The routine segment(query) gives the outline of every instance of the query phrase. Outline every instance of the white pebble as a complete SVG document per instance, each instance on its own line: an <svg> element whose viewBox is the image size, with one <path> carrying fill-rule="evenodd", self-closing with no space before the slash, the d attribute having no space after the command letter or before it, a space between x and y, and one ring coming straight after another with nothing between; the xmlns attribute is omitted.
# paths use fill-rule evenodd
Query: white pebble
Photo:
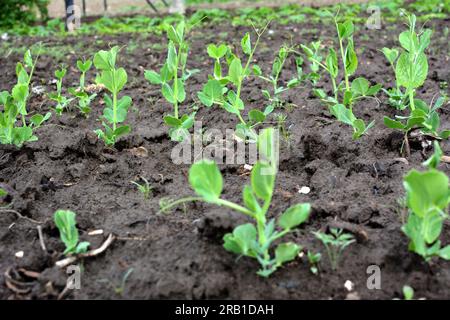
<svg viewBox="0 0 450 320"><path fill-rule="evenodd" d="M245 170L250 171L252 170L253 166L248 164L245 164L244 167Z"/></svg>
<svg viewBox="0 0 450 320"><path fill-rule="evenodd" d="M310 188L306 186L302 186L299 190L298 193L303 194L309 194L311 190Z"/></svg>
<svg viewBox="0 0 450 320"><path fill-rule="evenodd" d="M352 291L354 287L353 281L352 283L350 280L347 280L344 285L344 286L348 291Z"/></svg>
<svg viewBox="0 0 450 320"><path fill-rule="evenodd" d="M15 256L18 258L23 258L24 254L24 251L19 251L15 253Z"/></svg>

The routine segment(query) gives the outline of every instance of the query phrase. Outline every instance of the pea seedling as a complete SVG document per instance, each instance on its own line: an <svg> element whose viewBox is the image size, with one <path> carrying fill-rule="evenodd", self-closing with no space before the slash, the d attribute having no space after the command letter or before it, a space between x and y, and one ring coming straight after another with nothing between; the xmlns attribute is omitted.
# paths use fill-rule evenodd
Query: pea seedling
<svg viewBox="0 0 450 320"><path fill-rule="evenodd" d="M438 110L445 104L445 98L441 97L429 106L422 100L415 98L416 90L423 85L427 77L428 71L428 61L425 51L429 45L432 32L429 28L416 33L416 15L407 15L410 30L402 32L399 36L399 41L402 48L400 55L396 60L397 53L391 50L389 60L393 65L396 61L395 73L397 86L397 92L403 95L399 102L398 110L403 110L409 107L410 114L406 116L396 116L396 120L388 117L384 117L384 123L388 128L399 130L404 133L404 139L401 151L402 153L404 145L409 156L409 150L408 133L415 128L420 129L422 133L430 135L438 139L445 139L450 137L450 130L439 131L440 121ZM402 93L401 87L405 88L405 94ZM390 52L385 49L385 55Z"/></svg>
<svg viewBox="0 0 450 320"><path fill-rule="evenodd" d="M63 80L67 72L67 68L65 66L61 66L60 69L59 69L55 71L56 83L56 93L53 93L49 94L49 98L57 103L55 107L55 111L57 115L61 116L64 110L65 110L72 100L73 99L69 99L62 94L62 88Z"/></svg>
<svg viewBox="0 0 450 320"><path fill-rule="evenodd" d="M202 160L194 164L189 171L189 182L199 197L182 199L171 205L187 201L197 200L225 207L239 212L253 219L255 223L246 223L235 228L232 233L226 234L223 239L225 249L233 253L253 258L260 263L261 267L257 274L264 277L268 277L282 265L295 259L301 249L299 245L289 242L279 244L274 250L275 255L271 257L271 250L274 242L289 233L295 228L306 221L310 213L311 207L309 203L292 205L275 221L275 219L267 220L267 213L270 207L275 185L277 158L274 142L274 128L269 128L261 131L257 140L259 153L263 156L253 167L251 174L251 184L244 187L243 192L243 206L222 198L223 178L216 164L209 160Z"/></svg>
<svg viewBox="0 0 450 320"><path fill-rule="evenodd" d="M265 108L264 113L266 116L271 113L274 109L279 108L283 106L285 102L282 100L281 95L282 93L299 85L303 80L303 75L301 69L298 69L298 77L292 79L287 83L286 88L280 85L280 76L282 72L284 66L289 55L294 52L292 48L287 46L288 45L283 45L279 50L277 55L274 60L272 66L272 70L271 75L267 77L263 75L261 70L258 65L253 65L253 73L263 80L269 83L272 87L272 94L266 89L262 90L264 97L269 100L270 104ZM295 61L300 64L299 60Z"/></svg>
<svg viewBox="0 0 450 320"><path fill-rule="evenodd" d="M77 107L81 114L86 117L90 114L91 110L90 104L97 95L98 94L94 94L90 95L86 92L85 85L86 74L91 68L92 64L92 60L77 60L77 68L81 73L80 80L78 88L70 88L69 91L78 101Z"/></svg>
<svg viewBox="0 0 450 320"><path fill-rule="evenodd" d="M98 138L104 141L107 146L113 146L116 142L118 138L130 132L131 128L127 125L119 125L126 120L128 111L132 103L132 99L128 96L124 96L118 100L118 95L127 82L127 74L124 68L116 68L116 60L119 49L117 46L107 51L100 51L94 55L94 64L99 73L96 79L97 84L102 84L111 93L112 98L106 93L104 99L106 107L103 112L102 123L104 130L100 129L94 130Z"/></svg>
<svg viewBox="0 0 450 320"><path fill-rule="evenodd" d="M244 66L238 55L232 52L229 46L222 44L219 46L212 44L207 47L208 55L214 59L214 71L203 88L197 95L200 101L208 108L217 105L223 108L228 112L235 115L240 120L236 127L236 135L244 140L256 140L257 136L253 129L257 125L265 121L270 109L267 109L263 112L257 109L253 109L248 112L248 121L244 120L242 113L245 109L245 105L241 97L242 88L244 83L251 74L251 64L262 35L268 26L267 24L261 32L256 31L257 35L257 39L252 48L250 34L247 32L241 41L241 47L243 54L248 58ZM224 76L222 70L222 60L225 60L228 67L228 75ZM227 86L231 86L230 90Z"/></svg>
<svg viewBox="0 0 450 320"><path fill-rule="evenodd" d="M20 61L16 66L17 83L13 88L11 92L6 91L0 92L0 106L3 106L3 110L0 113L0 144L12 144L20 148L26 142L38 141L38 138L32 133L51 117L51 112L44 115L36 114L30 118L28 124L26 119L27 113L27 104L29 96L29 90L36 63L39 55L33 60L30 49L24 54L23 65ZM21 120L21 127L16 124L19 117Z"/></svg>
<svg viewBox="0 0 450 320"><path fill-rule="evenodd" d="M157 85L161 85L161 90L164 97L169 103L173 105L173 114L165 115L164 120L165 124L169 126L169 135L172 141L176 141L180 142L185 140L189 135L189 129L193 126L194 122L195 112L191 113L190 115L186 114L180 117L179 112L179 104L184 102L186 98L185 83L188 78L194 73L186 69L187 58L189 50L189 46L185 39L185 34L189 31L184 21L182 21L175 27L170 25L167 30L167 36L169 41L168 48L168 53L166 61L159 73L149 70L145 70L145 78L151 83Z"/></svg>
<svg viewBox="0 0 450 320"><path fill-rule="evenodd" d="M328 257L332 268L332 270L337 270L340 258L345 248L351 244L355 242L354 237L350 234L344 233L342 229L330 228L330 232L329 234L317 231L318 232L313 232L316 238L320 240L325 247L327 252Z"/></svg>
<svg viewBox="0 0 450 320"><path fill-rule="evenodd" d="M54 221L58 229L59 229L61 241L65 244L66 248L64 252L65 255L85 253L87 250L90 244L89 242L79 242L79 235L78 230L76 227L76 215L74 212L67 210L57 210L54 215Z"/></svg>
<svg viewBox="0 0 450 320"><path fill-rule="evenodd" d="M330 48L324 62L320 50L320 43L315 42L310 45L312 46L300 45L305 53L308 60L312 63L311 68L313 71L321 68L329 74L331 80L333 96L329 97L323 89L315 89L314 92L320 99L329 105L330 112L337 120L353 127L353 139L358 139L365 134L374 124L374 120L367 125L364 121L356 117L353 112L353 105L359 100L365 98L374 98L381 88L381 84L372 86L368 80L362 77L356 78L350 84L350 77L356 72L358 65L358 59L354 47L354 43L353 36L355 28L352 22L349 20L342 23L338 21L339 12L334 16L334 20L338 38L339 47L338 54L334 48ZM340 62L342 66L344 81L338 84L339 68L339 60L338 56L340 56Z"/></svg>
<svg viewBox="0 0 450 320"><path fill-rule="evenodd" d="M409 215L406 224L402 226L402 231L407 235L410 241L409 246L409 250L423 257L426 261L430 261L435 256L440 257L446 260L450 260L450 244L443 248L439 239L442 230L444 221L448 218L447 208L450 202L450 193L448 177L444 173L437 170L442 152L437 142L435 142L435 153L429 160L424 163L429 169L423 173L412 169L404 179L404 186L407 196L407 206L409 209Z"/></svg>

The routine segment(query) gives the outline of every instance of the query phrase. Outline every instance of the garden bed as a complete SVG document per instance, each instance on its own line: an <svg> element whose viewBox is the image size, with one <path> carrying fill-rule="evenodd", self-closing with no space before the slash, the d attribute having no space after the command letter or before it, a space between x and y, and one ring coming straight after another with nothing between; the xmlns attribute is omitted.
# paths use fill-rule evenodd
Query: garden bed
<svg viewBox="0 0 450 320"><path fill-rule="evenodd" d="M403 177L412 168L420 168L422 162L433 152L418 140L411 139L411 155L407 160L399 154L403 136L383 126L383 116L394 116L396 112L382 95L379 106L375 100L366 100L354 108L358 117L377 121L367 136L353 142L351 128L333 120L323 103L312 95L310 84L289 91L286 97L293 107L284 111L291 134L289 142L282 139L279 170L270 215L277 216L292 204L310 201L313 210L307 223L287 237L313 251L323 251L322 245L310 232L336 225L355 235L357 242L345 250L338 270L333 273L324 253L319 275L311 274L306 256L287 264L267 279L256 276L257 262L247 258L238 258L222 248L222 236L246 219L228 209L201 203L192 203L166 214L158 214L160 200L165 197L178 198L194 194L187 181L188 165L175 165L170 155L176 143L171 141L161 117L171 109L161 96L159 87L151 85L144 79L144 69L159 69L166 56L165 45L158 36L143 34L124 34L112 36L90 36L59 38L14 38L14 48L27 47L39 40L45 42L48 50L39 60L34 79L34 86L42 86L49 92L54 90L51 80L58 63L70 65L66 83L75 86L79 77L74 68L76 60L112 45L128 46L121 51L120 65L127 69L130 79L123 92L133 98L135 112L131 112L127 121L134 130L118 142L115 149L107 149L92 131L100 127L97 119L101 114L101 98L95 100L90 118L86 120L75 112L64 113L62 117L53 116L45 126L37 130L39 142L27 143L22 149L0 146L0 184L10 193L6 204L26 218L20 218L12 212L0 212L0 298L56 298L66 286L67 273L54 265L64 249L53 221L53 214L58 208L76 211L81 238L98 248L110 232L118 237L102 255L84 260L81 289L67 292L63 297L71 299L104 299L115 298L138 299L182 298L191 299L342 299L346 298L379 299L400 298L403 285L414 287L416 297L431 299L450 299L450 262L436 260L429 264L408 250L408 240L401 230L403 212L396 201L404 195ZM388 87L393 85L394 76L380 49L397 45L397 36L405 27L399 23L386 25L380 30L359 30L354 37L360 64L357 75ZM186 107L191 105L205 82L212 64L206 53L207 44L226 42L239 47L239 40L250 28L210 25L194 29L189 36L191 47L188 68L202 70L188 79ZM265 72L270 69L276 49L285 42L307 43L320 38L326 43L334 40L335 31L332 25L299 24L277 25L275 21L263 38L254 58ZM428 103L450 82L449 51L448 37L437 31L431 40L429 77L417 94ZM240 203L242 188L250 180L242 165L221 165L225 198ZM196 117L205 127L223 130L234 128L236 119L221 109L200 108ZM15 82L15 63L23 58L16 49L0 58L1 67L0 88L10 90ZM260 91L267 84L252 78L243 89L243 98L253 107L263 109L266 102ZM369 290L366 285L369 265L378 265L381 269L381 290ZM145 200L130 181L136 181L139 176L146 177L154 188L150 199ZM43 95L34 94L30 99L30 111L48 111L52 103ZM8 269L18 280L29 283L23 293L7 288L4 274ZM121 296L114 290L130 267L132 271ZM450 128L448 105L440 111L442 128ZM427 22L435 30L442 30L450 23L448 19ZM47 253L41 249L36 222L41 222ZM296 67L290 59L282 78L288 81ZM445 224L442 243L450 244L450 226ZM302 185L312 188L308 195L297 192ZM20 272L21 268L39 273L38 278ZM351 293L343 285L348 279L355 284ZM88 231L103 229L103 235L89 236ZM450 149L445 141L441 146L447 155ZM319 86L330 87L324 76ZM19 251L25 252L21 259L14 256ZM450 174L450 169L443 165L445 174Z"/></svg>

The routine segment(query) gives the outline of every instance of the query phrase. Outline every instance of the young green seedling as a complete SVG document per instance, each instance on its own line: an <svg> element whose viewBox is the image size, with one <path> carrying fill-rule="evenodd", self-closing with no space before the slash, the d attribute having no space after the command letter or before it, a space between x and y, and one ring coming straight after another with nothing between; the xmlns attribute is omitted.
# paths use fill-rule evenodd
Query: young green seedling
<svg viewBox="0 0 450 320"><path fill-rule="evenodd" d="M321 260L321 253L319 252L315 253L311 251L308 251L307 254L308 259L310 266L310 271L315 275L317 275L319 271L319 263Z"/></svg>
<svg viewBox="0 0 450 320"><path fill-rule="evenodd" d="M288 90L296 87L304 80L303 75L301 69L301 63L298 67L298 76L290 80L286 85L286 87L280 86L280 76L285 65L287 59L290 54L294 52L293 48L283 45L279 50L277 55L274 60L272 66L272 71L269 77L262 74L261 68L257 65L253 65L253 73L260 78L265 81L269 83L272 87L272 95L269 90L264 89L262 92L265 98L269 100L269 105L265 108L264 113L266 116L271 113L274 109L282 107L286 102L282 100L281 95L282 93ZM301 61L297 59L298 65Z"/></svg>
<svg viewBox="0 0 450 320"><path fill-rule="evenodd" d="M325 246L330 263L333 270L337 270L340 258L345 248L351 244L355 242L354 238L351 234L343 233L343 229L330 228L330 232L329 234L317 231L313 233L322 243Z"/></svg>
<svg viewBox="0 0 450 320"><path fill-rule="evenodd" d="M116 142L118 138L130 132L131 128L127 125L119 125L126 120L128 111L132 103L132 99L128 96L124 96L119 99L118 97L120 92L124 87L127 82L127 74L124 68L116 68L116 60L119 49L117 46L107 51L100 51L94 55L94 65L99 73L96 79L97 84L101 84L111 93L112 97L105 93L104 99L106 107L103 112L102 123L104 130L100 129L94 131L102 141L103 140L107 146L113 146Z"/></svg>
<svg viewBox="0 0 450 320"><path fill-rule="evenodd" d="M173 141L183 142L189 135L189 129L193 126L194 122L195 112L180 116L179 111L179 104L184 102L186 98L185 84L194 71L190 71L186 69L186 64L189 50L189 46L185 39L188 28L183 20L176 26L169 26L167 30L167 36L169 41L167 58L159 73L149 70L145 70L145 78L151 83L157 85L161 85L162 94L167 101L173 105L173 114L165 115L164 120L165 124L169 126L169 135Z"/></svg>
<svg viewBox="0 0 450 320"><path fill-rule="evenodd" d="M24 63L19 62L16 67L17 83L13 88L11 92L6 91L0 92L0 106L3 106L3 110L0 113L0 144L12 144L20 147L26 142L36 141L39 139L33 134L33 130L41 126L41 124L50 118L51 112L44 115L38 114L33 115L27 124L26 116L28 115L27 108L27 104L30 93L30 86L36 63L39 56L39 51L35 60L33 60L30 50L27 50L24 56ZM20 117L21 125L17 125L17 122Z"/></svg>
<svg viewBox="0 0 450 320"><path fill-rule="evenodd" d="M61 116L63 112L73 99L69 99L62 94L62 89L63 79L65 76L67 72L67 68L65 66L61 66L60 69L59 69L55 71L56 83L56 93L53 93L49 94L49 98L57 103L55 107L55 111L57 115Z"/></svg>
<svg viewBox="0 0 450 320"><path fill-rule="evenodd" d="M372 86L368 80L362 77L357 78L350 82L350 77L356 72L358 65L358 59L354 47L354 43L353 36L355 28L353 24L350 20L343 23L338 21L339 12L334 16L334 20L337 33L339 46L338 53L334 48L330 48L324 62L320 49L320 43L315 42L309 47L305 45L300 45L311 63L311 68L313 71L321 68L329 74L331 80L333 96L329 97L323 89L315 89L314 93L323 101L328 104L331 114L339 121L349 125L353 128L353 139L358 139L365 134L374 125L374 121L366 125L364 121L356 117L353 112L353 106L359 100L366 98L374 98L381 88L381 84ZM338 84L339 68L340 63L343 71L343 81Z"/></svg>
<svg viewBox="0 0 450 320"><path fill-rule="evenodd" d="M244 120L242 113L245 109L244 101L241 98L241 94L244 83L250 75L252 70L251 66L254 54L258 46L261 37L268 25L267 24L261 32L257 31L257 39L253 47L250 36L247 32L241 41L241 49L247 60L244 64L237 54L232 52L229 46L222 44L219 46L212 44L207 47L208 55L214 59L214 71L203 88L197 95L200 101L208 108L217 105L221 107L238 118L239 122L236 126L236 135L244 140L256 140L257 136L253 129L257 125L265 121L270 109L263 112L257 109L253 109L248 112L248 121ZM223 76L222 63L224 59L228 68L228 72L227 76ZM255 70L259 69L257 66Z"/></svg>
<svg viewBox="0 0 450 320"><path fill-rule="evenodd" d="M403 286L402 290L404 298L404 300L413 300L414 296L414 289L411 287L407 285Z"/></svg>
<svg viewBox="0 0 450 320"><path fill-rule="evenodd" d="M396 61L395 73L397 86L397 91L404 95L399 101L403 104L397 108L403 110L408 107L409 111L409 115L403 116L396 116L396 120L388 117L384 117L384 124L390 128L402 131L404 134L404 140L401 151L403 152L403 148L406 144L406 152L408 156L410 152L409 148L408 133L414 129L420 129L423 134L430 135L437 139L445 139L450 137L450 130L439 131L440 121L438 111L447 100L442 96L429 106L422 100L415 98L416 90L423 85L427 77L428 71L428 61L425 51L429 45L432 32L430 29L424 29L418 33L416 31L416 16L407 14L409 30L402 32L399 36L399 40L402 50L398 59L393 59L397 54L385 50L385 54L390 53L389 61L393 63ZM401 87L405 88L405 94L402 93Z"/></svg>
<svg viewBox="0 0 450 320"><path fill-rule="evenodd" d="M74 212L67 210L57 210L54 215L54 221L58 229L59 229L61 241L65 244L66 248L64 252L65 255L85 253L87 250L90 244L89 242L79 242L79 237L78 230L76 227L76 215Z"/></svg>
<svg viewBox="0 0 450 320"><path fill-rule="evenodd" d="M448 218L447 208L450 202L450 191L446 174L437 170L442 154L439 144L435 141L435 154L423 164L428 167L428 171L420 172L412 169L404 179L404 186L407 196L407 206L409 209L409 215L406 224L402 226L402 231L407 235L410 241L409 246L409 250L423 257L426 261L430 261L434 257L440 257L446 260L450 260L450 244L442 248L439 238L442 231L444 221Z"/></svg>
<svg viewBox="0 0 450 320"><path fill-rule="evenodd" d="M69 91L78 101L77 107L83 116L87 117L91 111L90 105L93 100L98 95L94 93L90 95L86 92L85 85L86 74L91 68L92 64L92 60L77 60L77 68L81 73L80 80L78 88L70 88Z"/></svg>
<svg viewBox="0 0 450 320"><path fill-rule="evenodd" d="M142 184L134 181L131 181L131 183L135 185L142 194L143 195L145 200L147 200L149 197L153 189L153 188L150 184L146 178L142 177L139 178L144 182Z"/></svg>
<svg viewBox="0 0 450 320"><path fill-rule="evenodd" d="M209 160L202 160L194 164L189 171L189 182L199 197L183 199L172 203L171 206L187 201L197 200L225 207L239 212L251 218L254 222L241 225L235 228L232 233L224 235L224 247L227 251L256 259L261 266L257 274L264 277L268 277L281 266L285 263L294 260L301 249L300 245L290 242L278 244L274 251L274 257L271 253L274 242L292 231L298 226L306 221L309 216L311 208L310 204L296 204L287 209L277 220L273 219L268 220L267 215L274 191L277 165L277 154L275 144L274 129L270 128L262 130L258 138L258 148L261 158L253 167L251 174L251 184L244 187L243 192L243 206L222 198L223 180L220 170L214 162Z"/></svg>

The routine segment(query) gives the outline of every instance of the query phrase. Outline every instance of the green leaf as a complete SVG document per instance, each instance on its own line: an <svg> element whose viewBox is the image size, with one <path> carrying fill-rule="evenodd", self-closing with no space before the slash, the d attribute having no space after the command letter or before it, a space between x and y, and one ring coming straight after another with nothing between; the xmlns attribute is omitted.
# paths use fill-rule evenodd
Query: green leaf
<svg viewBox="0 0 450 320"><path fill-rule="evenodd" d="M278 266L280 266L285 263L294 260L297 256L301 248L296 244L294 243L281 243L283 244L279 244L275 250L275 259Z"/></svg>
<svg viewBox="0 0 450 320"><path fill-rule="evenodd" d="M441 160L441 158L443 155L442 149L441 149L438 141L434 141L434 152L432 156L424 162L421 164L427 167L429 169L435 169L438 167Z"/></svg>
<svg viewBox="0 0 450 320"><path fill-rule="evenodd" d="M351 110L345 107L345 106L341 104L337 104L331 107L330 106L330 111L332 115L333 115L340 121L349 125L353 126L353 123L356 119Z"/></svg>
<svg viewBox="0 0 450 320"><path fill-rule="evenodd" d="M389 117L386 116L383 118L385 126L389 128L394 129L404 130L407 127L404 125L399 121L394 120L389 118Z"/></svg>
<svg viewBox="0 0 450 320"><path fill-rule="evenodd" d="M189 136L189 131L185 128L181 126L177 127L174 127L169 129L169 135L172 141L178 142L182 142L188 138Z"/></svg>
<svg viewBox="0 0 450 320"><path fill-rule="evenodd" d="M82 60L78 60L77 62L77 66L79 70L83 73L86 73L90 69L92 65L92 61L90 60L86 60L84 63Z"/></svg>
<svg viewBox="0 0 450 320"><path fill-rule="evenodd" d="M170 40L177 44L181 43L180 42L180 39L177 33L177 32L174 27L170 25L167 29L167 36L169 39Z"/></svg>
<svg viewBox="0 0 450 320"><path fill-rule="evenodd" d="M259 76L263 75L262 74L262 71L260 67L257 65L253 65L252 68L254 75Z"/></svg>
<svg viewBox="0 0 450 320"><path fill-rule="evenodd" d="M173 127L180 127L181 125L181 120L170 115L168 115L163 118L165 123L170 126Z"/></svg>
<svg viewBox="0 0 450 320"><path fill-rule="evenodd" d="M386 47L382 49L382 51L386 58L392 66L394 64L398 57L399 53L399 52L397 49L393 49L387 48Z"/></svg>
<svg viewBox="0 0 450 320"><path fill-rule="evenodd" d="M327 68L328 68L330 73L333 78L336 78L338 74L338 60L336 52L334 49L330 49L329 52L329 53L326 59Z"/></svg>
<svg viewBox="0 0 450 320"><path fill-rule="evenodd" d="M157 85L162 83L161 75L156 72L151 70L146 70L144 75L147 80L152 84L153 84Z"/></svg>
<svg viewBox="0 0 450 320"><path fill-rule="evenodd" d="M54 221L60 233L60 237L62 241L66 247L65 254L69 253L74 252L78 242L78 236L79 238L77 227L76 229L75 213L71 211L67 210L57 210L54 215Z"/></svg>
<svg viewBox="0 0 450 320"><path fill-rule="evenodd" d="M256 229L253 224L248 223L239 226L234 229L232 234L226 234L224 237L224 248L229 251L235 253L253 257L254 255L253 249L256 238L257 233Z"/></svg>
<svg viewBox="0 0 450 320"><path fill-rule="evenodd" d="M266 115L262 112L261 111L256 109L251 109L253 110L250 110L248 115L251 122L252 121L254 123L261 123L265 121L266 117Z"/></svg>
<svg viewBox="0 0 450 320"><path fill-rule="evenodd" d="M214 103L223 101L223 95L222 91L223 87L218 80L212 79L207 82L203 88L203 90L197 94L198 97L203 104L208 107L211 107Z"/></svg>
<svg viewBox="0 0 450 320"><path fill-rule="evenodd" d="M241 78L243 70L241 62L241 60L237 58L234 58L231 63L229 67L229 72L228 77L231 82L235 85L238 86L241 80Z"/></svg>
<svg viewBox="0 0 450 320"><path fill-rule="evenodd" d="M122 109L126 111L128 111L128 110L132 103L132 101L131 97L127 96L123 96L117 103L117 107L118 109Z"/></svg>
<svg viewBox="0 0 450 320"><path fill-rule="evenodd" d="M214 161L208 160L202 160L194 164L193 164L189 171L189 181L192 187L198 195L200 195L207 202L215 202L220 196L222 192L223 184L223 180L220 171Z"/></svg>
<svg viewBox="0 0 450 320"><path fill-rule="evenodd" d="M245 206L249 209L254 213L259 213L261 209L260 205L259 204L251 187L247 185L246 185L243 190L243 198Z"/></svg>
<svg viewBox="0 0 450 320"><path fill-rule="evenodd" d="M450 260L450 245L447 245L447 246L441 249L440 248L439 255L440 257L446 260Z"/></svg>
<svg viewBox="0 0 450 320"><path fill-rule="evenodd" d="M186 96L185 88L182 79L177 79L177 101L181 103L185 100Z"/></svg>
<svg viewBox="0 0 450 320"><path fill-rule="evenodd" d="M278 165L279 151L279 142L278 138L275 134L275 130L272 128L265 128L259 133L258 140L258 151L261 159L265 162L269 162L269 164L275 167Z"/></svg>
<svg viewBox="0 0 450 320"><path fill-rule="evenodd" d="M406 88L411 89L417 88L423 85L428 73L428 63L426 55L424 53L420 53L415 61L411 64L408 53L403 52L397 62L396 71L396 76L398 84Z"/></svg>
<svg viewBox="0 0 450 320"><path fill-rule="evenodd" d="M270 201L272 196L274 187L275 179L275 172L274 167L266 163L261 162L257 162L254 166L251 173L251 185L253 190L257 197L265 201Z"/></svg>
<svg viewBox="0 0 450 320"><path fill-rule="evenodd" d="M94 66L99 70L111 70L115 68L116 59L119 47L115 46L117 47L113 47L110 51L106 51L102 50L98 52L94 55Z"/></svg>
<svg viewBox="0 0 450 320"><path fill-rule="evenodd" d="M247 32L241 41L241 46L244 53L244 54L249 55L250 55L252 50L251 45L251 41L249 32L248 34Z"/></svg>
<svg viewBox="0 0 450 320"><path fill-rule="evenodd" d="M357 69L358 63L358 59L356 53L354 49L353 43L354 42L350 41L347 47L346 52L347 52L345 62L348 75L351 75L355 73Z"/></svg>
<svg viewBox="0 0 450 320"><path fill-rule="evenodd" d="M423 218L432 214L436 213L436 210L443 210L448 205L449 200L448 177L443 173L435 170L431 170L426 172L419 172L412 169L404 179L404 186L407 192L407 199L408 207L419 217Z"/></svg>
<svg viewBox="0 0 450 320"><path fill-rule="evenodd" d="M0 188L0 197L4 197L8 194L4 189Z"/></svg>
<svg viewBox="0 0 450 320"><path fill-rule="evenodd" d="M354 30L354 26L352 22L353 21L348 20L343 23L339 23L338 26L338 30L340 38L347 38L351 36L353 34Z"/></svg>
<svg viewBox="0 0 450 320"><path fill-rule="evenodd" d="M297 204L289 208L282 214L278 220L278 224L281 228L286 229L291 229L301 224L307 220L310 214L311 206L308 202L304 204Z"/></svg>
<svg viewBox="0 0 450 320"><path fill-rule="evenodd" d="M162 86L162 90L161 90L164 97L169 103L173 104L176 102L176 98L174 97L174 93L172 88L171 88L169 84L165 83Z"/></svg>
<svg viewBox="0 0 450 320"><path fill-rule="evenodd" d="M411 53L414 53L418 49L419 45L418 39L416 34L409 31L403 31L399 36L399 41L402 47L407 51Z"/></svg>
<svg viewBox="0 0 450 320"><path fill-rule="evenodd" d="M352 81L351 88L351 90L354 96L366 96L369 90L370 84L368 80L362 77L360 77Z"/></svg>
<svg viewBox="0 0 450 320"><path fill-rule="evenodd" d="M114 136L117 138L126 134L130 133L131 131L131 127L127 125L123 126L121 126L117 128L114 131Z"/></svg>
<svg viewBox="0 0 450 320"><path fill-rule="evenodd" d="M407 285L404 285L402 289L405 301L406 300L412 300L414 296L414 289Z"/></svg>
<svg viewBox="0 0 450 320"><path fill-rule="evenodd" d="M33 66L33 61L32 57L31 52L30 50L27 50L24 55L24 58L23 59L26 66L30 68Z"/></svg>
<svg viewBox="0 0 450 320"><path fill-rule="evenodd" d="M228 48L226 45L222 44L218 47L216 45L212 44L210 44L209 46L208 44L207 51L209 56L214 59L219 59L223 57L227 52Z"/></svg>
<svg viewBox="0 0 450 320"><path fill-rule="evenodd" d="M80 242L77 246L75 250L75 253L78 254L82 253L86 253L88 248L90 245L90 243L88 242Z"/></svg>

